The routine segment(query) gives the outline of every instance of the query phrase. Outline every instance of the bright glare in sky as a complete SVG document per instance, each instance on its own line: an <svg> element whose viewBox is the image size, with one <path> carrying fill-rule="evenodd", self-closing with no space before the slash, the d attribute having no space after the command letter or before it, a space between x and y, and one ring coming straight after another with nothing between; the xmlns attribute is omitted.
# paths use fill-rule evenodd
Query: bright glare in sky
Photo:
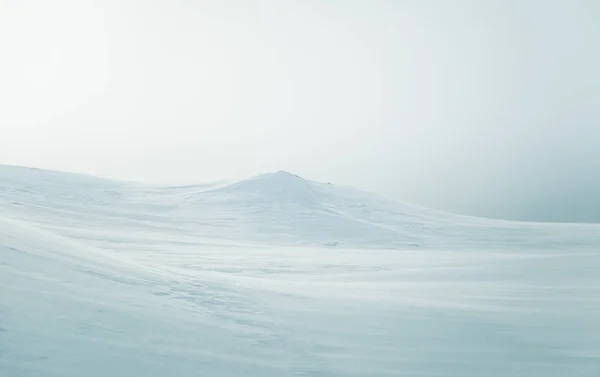
<svg viewBox="0 0 600 377"><path fill-rule="evenodd" d="M92 1L88 0L4 1L0 1L0 99L4 105L0 117L0 163L73 171L121 179L168 183L191 183L243 177L267 171L288 170L308 178L345 183L382 192L404 200L453 211L504 217L558 217L589 218L600 182L592 178L598 166L600 78L599 73L600 4L588 1L382 1ZM569 197L586 198L580 212L545 214L545 207Z"/></svg>

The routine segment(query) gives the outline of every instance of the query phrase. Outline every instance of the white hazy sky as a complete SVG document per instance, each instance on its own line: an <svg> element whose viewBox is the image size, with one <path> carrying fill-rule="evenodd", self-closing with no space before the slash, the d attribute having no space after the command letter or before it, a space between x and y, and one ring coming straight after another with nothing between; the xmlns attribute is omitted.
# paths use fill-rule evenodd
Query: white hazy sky
<svg viewBox="0 0 600 377"><path fill-rule="evenodd" d="M268 0L97 0L0 0L0 163L73 171L123 179L170 183L191 183L246 176L268 171L288 170L309 178L355 185L424 205L457 212L508 218L566 221L600 221L600 5L598 0L453 0Z"/></svg>

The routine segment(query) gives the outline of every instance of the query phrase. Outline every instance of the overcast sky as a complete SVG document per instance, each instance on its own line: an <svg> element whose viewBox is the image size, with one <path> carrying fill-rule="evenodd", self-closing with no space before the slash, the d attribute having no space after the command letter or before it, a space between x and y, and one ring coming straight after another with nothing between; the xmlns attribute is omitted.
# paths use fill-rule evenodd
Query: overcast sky
<svg viewBox="0 0 600 377"><path fill-rule="evenodd" d="M421 0L271 0L177 0L0 0L0 163L56 169L130 180L170 183L190 183L242 177L275 170L287 170L311 179L349 184L420 204L455 212L506 218L559 221L600 221L600 0L433 1Z"/></svg>

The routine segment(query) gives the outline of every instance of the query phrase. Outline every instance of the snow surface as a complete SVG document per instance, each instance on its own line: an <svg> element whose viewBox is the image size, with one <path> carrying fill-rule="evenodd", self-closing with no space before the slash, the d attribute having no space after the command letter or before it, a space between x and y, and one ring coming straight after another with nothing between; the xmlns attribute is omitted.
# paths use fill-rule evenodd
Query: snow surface
<svg viewBox="0 0 600 377"><path fill-rule="evenodd" d="M459 377L506 376L600 376L600 225L516 223L452 215L397 202L351 188L308 181L285 172L262 175L238 182L179 187L159 187L103 180L92 177L0 165L0 377L149 376L454 376Z"/></svg>

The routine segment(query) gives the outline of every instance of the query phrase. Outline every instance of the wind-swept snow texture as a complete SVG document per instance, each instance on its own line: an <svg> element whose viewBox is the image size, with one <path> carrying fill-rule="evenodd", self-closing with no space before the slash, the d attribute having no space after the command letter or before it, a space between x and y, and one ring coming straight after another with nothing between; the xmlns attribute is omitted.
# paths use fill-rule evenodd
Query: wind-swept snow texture
<svg viewBox="0 0 600 377"><path fill-rule="evenodd" d="M451 215L408 205L349 188L309 181L285 172L263 175L239 182L187 187L153 187L33 169L0 166L0 377L243 376L345 376L568 377L600 377L600 227L595 225L567 225L506 222Z"/></svg>

